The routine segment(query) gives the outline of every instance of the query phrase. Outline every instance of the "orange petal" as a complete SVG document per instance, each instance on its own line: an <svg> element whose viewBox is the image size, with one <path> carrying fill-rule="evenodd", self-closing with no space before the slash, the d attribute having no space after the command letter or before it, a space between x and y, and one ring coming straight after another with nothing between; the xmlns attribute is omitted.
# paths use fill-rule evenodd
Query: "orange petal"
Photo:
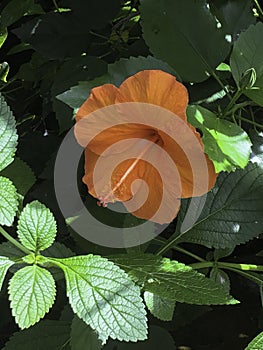
<svg viewBox="0 0 263 350"><path fill-rule="evenodd" d="M176 132L174 138L170 137L167 133L159 131L161 137L163 142L163 148L172 158L176 167L177 167L180 177L182 191L180 197L185 198L204 195L206 193L214 186L217 176L213 164L204 153L200 135L195 130L189 123L179 123L176 119L168 126ZM179 133L177 132L179 127Z"/></svg>
<svg viewBox="0 0 263 350"><path fill-rule="evenodd" d="M113 105L115 102L116 95L118 91L118 88L111 84L104 84L104 85L91 89L91 93L87 100L85 101L79 109L76 115L76 121L78 121L82 118L85 117L96 110L104 107L109 105Z"/></svg>
<svg viewBox="0 0 263 350"><path fill-rule="evenodd" d="M186 107L188 103L188 93L184 85L178 82L175 77L160 70L144 70L130 77L123 82L119 88L119 92L116 97L116 103L127 102L141 102L153 104L160 106L169 110L184 120L186 120Z"/></svg>

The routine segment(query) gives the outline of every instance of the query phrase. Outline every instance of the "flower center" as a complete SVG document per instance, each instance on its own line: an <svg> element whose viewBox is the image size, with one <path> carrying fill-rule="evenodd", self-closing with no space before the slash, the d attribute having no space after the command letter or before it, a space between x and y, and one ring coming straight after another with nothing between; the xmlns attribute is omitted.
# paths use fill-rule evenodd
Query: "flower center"
<svg viewBox="0 0 263 350"><path fill-rule="evenodd" d="M146 139L150 141L147 145L141 152L138 156L132 163L129 167L121 177L114 187L114 188L109 191L105 196L102 196L98 197L99 201L97 203L98 206L107 207L108 202L112 202L112 203L116 202L116 195L115 197L116 192L122 193L125 189L126 188L125 181L129 175L134 169L135 167L142 158L146 153L148 151L149 151L153 144L156 144L161 140L159 135L154 129L152 134Z"/></svg>

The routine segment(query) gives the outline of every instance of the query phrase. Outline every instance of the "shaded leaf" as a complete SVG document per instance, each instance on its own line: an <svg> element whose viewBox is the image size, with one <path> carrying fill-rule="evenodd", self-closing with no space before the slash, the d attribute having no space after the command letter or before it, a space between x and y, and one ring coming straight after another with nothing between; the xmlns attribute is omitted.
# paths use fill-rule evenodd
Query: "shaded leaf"
<svg viewBox="0 0 263 350"><path fill-rule="evenodd" d="M242 78L246 71L251 68L254 68L256 72L256 80L254 85L252 88L248 88L244 90L244 94L257 103L261 106L263 106L263 95L262 91L263 87L263 68L262 63L263 49L262 45L263 27L263 23L260 22L255 25L251 25L245 32L241 33L238 39L235 43L230 59L231 71L238 87Z"/></svg>
<svg viewBox="0 0 263 350"><path fill-rule="evenodd" d="M250 164L243 170L237 170L233 173L220 175L214 188L207 195L205 205L199 217L198 208L191 215L196 218L195 224L191 227L180 227L188 206L190 200L182 200L181 207L178 218L179 220L175 236L184 233L177 242L190 242L204 245L208 247L223 248L233 248L239 244L244 243L260 234L263 229L263 170L256 164Z"/></svg>
<svg viewBox="0 0 263 350"><path fill-rule="evenodd" d="M21 329L27 328L38 322L49 310L53 304L55 299L56 289L54 280L50 272L36 265L27 266L17 271L10 280L9 289L9 296L11 303L12 313L17 323Z"/></svg>
<svg viewBox="0 0 263 350"><path fill-rule="evenodd" d="M147 292L144 292L144 299L147 307L153 316L154 316L163 321L171 321L173 317L175 306L175 301L162 297L159 296L153 293L149 292L145 291Z"/></svg>
<svg viewBox="0 0 263 350"><path fill-rule="evenodd" d="M221 284L226 291L227 292L229 293L230 291L230 281L228 276L227 273L220 269L216 268L212 268L210 272L210 278L219 284Z"/></svg>
<svg viewBox="0 0 263 350"><path fill-rule="evenodd" d="M69 341L70 337L70 324L69 322L49 320L44 320L30 329L14 333L4 347L3 350L12 350L16 349L23 350L36 350L57 349L70 350L70 348L63 346Z"/></svg>
<svg viewBox="0 0 263 350"><path fill-rule="evenodd" d="M8 178L12 181L16 188L19 194L23 195L24 196L33 185L35 183L36 179L34 174L30 167L23 161L20 159L16 157L12 163L6 168L3 170L1 174Z"/></svg>
<svg viewBox="0 0 263 350"><path fill-rule="evenodd" d="M189 266L183 264L166 258L163 258L149 254L133 255L124 255L120 254L111 258L115 263L127 271L137 283L141 284L144 290L155 294L161 297L170 299L175 301L196 304L210 305L215 304L231 304L236 302L220 285L194 270Z"/></svg>
<svg viewBox="0 0 263 350"><path fill-rule="evenodd" d="M35 252L38 252L47 248L53 243L57 231L56 224L54 217L50 210L41 203L37 201L33 201L25 206L19 218L17 231L19 239L24 246L29 249Z"/></svg>
<svg viewBox="0 0 263 350"><path fill-rule="evenodd" d="M102 345L98 338L97 334L84 322L76 316L75 316L72 322L71 329L71 338L70 342L71 348L73 350L78 350L82 349L89 350L98 350L102 349Z"/></svg>
<svg viewBox="0 0 263 350"><path fill-rule="evenodd" d="M174 1L164 0L156 1L146 0L142 0L140 8L142 19L141 23L143 31L144 38L152 53L158 58L163 60L175 68L184 81L197 82L205 80L209 75L227 56L230 50L230 43L232 39L222 24L219 26L215 17L211 14L209 6L205 0L196 1L192 0L187 1L181 0Z"/></svg>

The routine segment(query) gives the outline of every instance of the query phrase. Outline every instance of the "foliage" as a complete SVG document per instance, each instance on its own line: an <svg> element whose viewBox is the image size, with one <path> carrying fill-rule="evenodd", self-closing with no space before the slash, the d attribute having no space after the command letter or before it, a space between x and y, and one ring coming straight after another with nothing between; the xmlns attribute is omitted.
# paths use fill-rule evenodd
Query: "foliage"
<svg viewBox="0 0 263 350"><path fill-rule="evenodd" d="M0 191L0 306L2 315L0 322L0 345L4 350L19 349L64 349L68 350L159 349L161 345L170 350L181 346L180 330L189 334L185 325L204 314L213 328L213 310L236 310L243 307L250 298L259 310L263 284L262 244L263 222L263 121L262 117L263 95L262 42L263 26L263 11L257 0L190 1L110 0L53 0L4 0L0 5ZM166 227L141 220L126 212L119 214L117 204L101 209L82 183L83 164L76 165L77 190L95 224L79 223L87 235L80 235L76 228L83 209L71 195L71 185L61 187L65 202L75 207L65 215L56 198L58 188L53 184L60 145L72 134L76 112L89 96L93 88L106 84L120 85L126 79L143 70L161 70L170 74L185 85L189 94L187 120L199 132L206 155L211 160L218 175L214 188L202 197L183 199L177 218ZM255 321L247 336L239 339L242 349L254 350L263 348L260 325ZM105 247L97 244L96 237L102 233L98 221L112 229L110 234L122 234L122 246L110 245L111 237L107 237ZM200 349L208 344L195 344L196 339L189 339L189 347ZM250 310L250 319L260 319L257 314ZM142 239L151 230L151 235L147 242ZM139 241L137 245L129 246L131 239ZM70 175L64 169L63 178L68 179ZM221 348L233 346L222 342ZM132 237L124 235L131 229ZM70 151L64 157L70 161ZM71 149L79 149L75 142Z"/></svg>

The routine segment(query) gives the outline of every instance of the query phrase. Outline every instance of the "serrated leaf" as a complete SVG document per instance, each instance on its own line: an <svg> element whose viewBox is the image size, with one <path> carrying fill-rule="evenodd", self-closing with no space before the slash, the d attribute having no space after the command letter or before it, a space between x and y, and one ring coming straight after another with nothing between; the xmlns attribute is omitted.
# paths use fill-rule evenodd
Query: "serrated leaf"
<svg viewBox="0 0 263 350"><path fill-rule="evenodd" d="M48 248L50 246L51 246L55 238L57 229L56 226L56 222L53 215L47 207L41 203L37 201L33 201L25 206L19 218L17 231L19 239L24 246L29 249L33 251L38 252Z"/></svg>
<svg viewBox="0 0 263 350"><path fill-rule="evenodd" d="M20 159L16 157L12 163L6 168L3 170L1 174L6 177L12 180L12 181L17 189L18 193L24 196L33 185L35 183L36 179L34 174L32 170L25 162Z"/></svg>
<svg viewBox="0 0 263 350"><path fill-rule="evenodd" d="M263 332L262 332L256 336L248 345L245 349L246 350L262 350L263 346Z"/></svg>
<svg viewBox="0 0 263 350"><path fill-rule="evenodd" d="M204 245L210 248L232 248L239 244L244 243L262 233L263 227L263 169L256 164L250 164L243 170L237 170L233 173L220 175L214 188L207 195L205 205L200 216L195 212L192 213L193 217L197 215L195 224L192 227L182 228L181 225L188 206L189 200L182 200L181 205L181 209L179 213L177 230L175 236L184 233L177 242L190 242Z"/></svg>
<svg viewBox="0 0 263 350"><path fill-rule="evenodd" d="M16 189L11 180L8 179L4 177L0 176L0 224L2 225L11 226L13 223L18 207L18 198Z"/></svg>
<svg viewBox="0 0 263 350"><path fill-rule="evenodd" d="M105 343L108 337L121 340L130 341L145 340L147 333L147 329L144 305L140 296L140 290L121 269L106 259L99 256L88 255L62 259L53 259L49 258L49 261L61 268L64 272L66 281L68 297L73 310L76 314L96 331L99 335L100 340Z"/></svg>
<svg viewBox="0 0 263 350"><path fill-rule="evenodd" d="M1 292L3 282L5 277L8 270L14 263L14 262L9 259L10 258L4 256L0 256L0 290Z"/></svg>
<svg viewBox="0 0 263 350"><path fill-rule="evenodd" d="M56 291L55 282L50 272L36 265L27 266L17 271L11 279L9 285L9 298L11 302L12 315L14 316L17 323L21 329L27 328L38 322L49 311L55 300Z"/></svg>
<svg viewBox="0 0 263 350"><path fill-rule="evenodd" d="M7 241L0 244L0 254L1 256L5 256L10 258L13 260L21 258L26 254L19 249L13 244L8 241Z"/></svg>
<svg viewBox="0 0 263 350"><path fill-rule="evenodd" d="M71 349L74 350L78 350L82 349L89 350L98 350L102 349L102 345L101 341L99 341L97 334L83 321L76 316L73 319L71 327L71 334L70 341Z"/></svg>
<svg viewBox="0 0 263 350"><path fill-rule="evenodd" d="M230 172L238 168L243 168L247 165L251 151L251 142L248 135L242 128L235 124L219 118L212 112L200 106L194 105L187 107L187 113L188 121L195 127L201 130L203 134L202 139L204 146L205 153L207 153L209 157L213 162L216 172L226 171Z"/></svg>
<svg viewBox="0 0 263 350"><path fill-rule="evenodd" d="M166 258L163 258L149 254L137 255L123 255L119 254L111 258L115 263L125 269L132 276L134 280L141 284L144 290L155 294L161 297L167 298L175 301L193 304L207 305L218 304L229 304L237 302L218 284L194 270L189 266L183 264Z"/></svg>
<svg viewBox="0 0 263 350"><path fill-rule="evenodd" d="M69 322L49 320L44 320L40 322L40 323L29 329L14 333L4 347L3 350L12 350L16 349L23 350L44 350L48 349L52 350L54 349L69 350L70 348L63 347L70 340L70 324Z"/></svg>
<svg viewBox="0 0 263 350"><path fill-rule="evenodd" d="M5 101L4 97L0 94L0 171L7 167L13 160L16 149L18 136L17 135L15 123L15 119L12 112L9 107Z"/></svg>
<svg viewBox="0 0 263 350"><path fill-rule="evenodd" d="M141 13L141 22L144 38L152 53L156 56L175 68L184 81L199 82L208 78L210 72L214 70L227 56L231 47L231 36L221 22L219 27L215 17L211 12L206 0L201 0L197 1L193 0L179 0L175 1L163 0L155 1L147 0L143 0L140 7Z"/></svg>
<svg viewBox="0 0 263 350"><path fill-rule="evenodd" d="M230 291L230 280L227 274L227 273L220 269L216 268L212 268L210 272L210 278L219 284L221 284L224 289L229 293Z"/></svg>
<svg viewBox="0 0 263 350"><path fill-rule="evenodd" d="M0 48L1 48L7 38L8 34L7 30L4 26L4 29L1 25L0 30Z"/></svg>
<svg viewBox="0 0 263 350"><path fill-rule="evenodd" d="M147 292L144 292L144 299L147 307L153 316L154 316L163 321L171 321L173 317L175 306L175 301L162 297L159 296L153 293L149 292L145 291Z"/></svg>
<svg viewBox="0 0 263 350"><path fill-rule="evenodd" d="M263 23L259 22L255 25L251 25L245 32L241 33L238 39L235 43L230 59L230 64L232 73L238 87L242 78L246 71L251 68L254 68L256 72L256 80L254 86L250 88L244 90L244 94L250 98L261 106L263 106L263 95L262 91L263 87L263 74L262 63L263 49L262 45L263 27Z"/></svg>

